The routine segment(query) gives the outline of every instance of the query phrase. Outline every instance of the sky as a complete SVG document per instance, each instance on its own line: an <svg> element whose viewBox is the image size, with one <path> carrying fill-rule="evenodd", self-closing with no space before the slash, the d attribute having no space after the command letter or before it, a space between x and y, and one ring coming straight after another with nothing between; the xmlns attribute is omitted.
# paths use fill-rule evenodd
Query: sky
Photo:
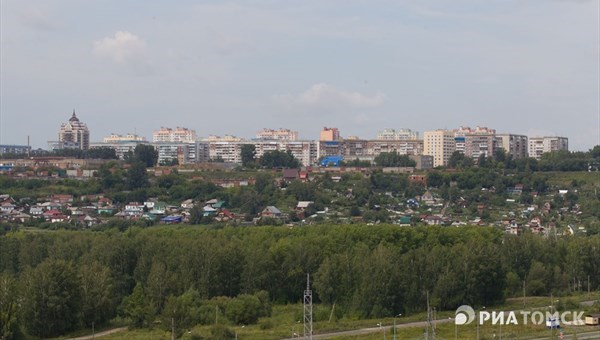
<svg viewBox="0 0 600 340"><path fill-rule="evenodd" d="M288 128L298 131L301 139L317 139L322 127L338 127L343 137L374 138L379 130L389 128L422 131L463 126L487 126L501 133L513 133L531 136L554 135L569 137L570 150L587 150L600 143L600 0L285 0L228 1L88 0L0 0L0 144L26 144L28 135L34 148L46 148L48 140L57 140L59 126L70 118L73 111L89 127L92 141L100 141L109 133L137 133L151 140L152 131L165 127L185 127L196 130L199 136L227 134L250 138L263 128Z"/></svg>

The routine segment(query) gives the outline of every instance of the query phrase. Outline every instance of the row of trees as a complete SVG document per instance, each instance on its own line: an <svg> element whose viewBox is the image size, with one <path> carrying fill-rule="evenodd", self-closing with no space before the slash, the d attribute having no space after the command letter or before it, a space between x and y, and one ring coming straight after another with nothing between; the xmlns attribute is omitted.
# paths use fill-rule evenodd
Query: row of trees
<svg viewBox="0 0 600 340"><path fill-rule="evenodd" d="M253 168L259 166L266 168L297 168L301 166L301 164L293 155L290 150L284 151L274 150L265 152L261 157L257 158L255 145L251 144L243 144L241 150L241 158L243 167Z"/></svg>
<svg viewBox="0 0 600 340"><path fill-rule="evenodd" d="M270 313L270 303L295 303L301 301L307 272L314 278L315 301L336 305L336 315L351 317L378 317L419 312L425 309L427 291L434 306L441 309L452 309L462 304L489 306L509 296L521 295L524 285L528 295L559 295L576 290L589 279L592 290L600 289L600 269L596 264L597 251L600 247L600 236L551 240L534 235L518 237L505 236L493 228L448 228L428 227L413 229L382 225L376 227L323 225L291 229L272 227L209 229L199 227L131 229L124 233L111 231L102 233L61 231L52 233L11 232L0 239L0 327L6 336L21 331L38 336L54 336L93 322L98 325L117 315L129 318L134 326L147 326L155 320L175 318L175 323L187 327L200 323L212 323L216 312L221 322L244 324L256 322L257 318Z"/></svg>
<svg viewBox="0 0 600 340"><path fill-rule="evenodd" d="M45 150L31 150L31 156L42 157L68 157L82 159L117 159L117 157L115 149L108 147L100 147L86 150L76 149L61 149L49 151ZM17 154L5 153L0 155L0 159L20 159L24 157L24 154Z"/></svg>
<svg viewBox="0 0 600 340"><path fill-rule="evenodd" d="M469 168L476 165L483 168L496 168L520 171L598 171L600 168L600 144L586 152L571 152L564 150L553 152L544 153L539 161L534 158L527 158L515 159L510 155L506 153L502 148L495 151L493 157L487 157L483 155L476 160L469 157L458 151L453 153L448 162L448 168Z"/></svg>

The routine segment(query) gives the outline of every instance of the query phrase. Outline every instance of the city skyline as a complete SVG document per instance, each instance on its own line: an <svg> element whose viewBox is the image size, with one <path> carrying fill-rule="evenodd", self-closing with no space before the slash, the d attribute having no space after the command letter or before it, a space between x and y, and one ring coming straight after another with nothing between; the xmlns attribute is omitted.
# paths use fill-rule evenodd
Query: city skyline
<svg viewBox="0 0 600 340"><path fill-rule="evenodd" d="M4 0L2 4L2 61L0 123L0 144L26 144L28 135L34 148L45 148L47 140L56 140L56 131L74 107L89 128L92 142L112 133L134 132L147 138L160 126L183 126L196 130L199 136L218 135L254 136L260 128L288 128L299 132L300 139L317 139L322 126L338 126L342 135L372 138L383 128L409 128L418 132L463 126L490 126L499 132L537 136L553 135L569 137L569 149L586 151L599 143L598 1L491 1L483 3L465 0L428 2L416 1L365 3L360 1L283 3L269 1L235 2L124 3L113 1L81 3L65 0L19 2Z"/></svg>

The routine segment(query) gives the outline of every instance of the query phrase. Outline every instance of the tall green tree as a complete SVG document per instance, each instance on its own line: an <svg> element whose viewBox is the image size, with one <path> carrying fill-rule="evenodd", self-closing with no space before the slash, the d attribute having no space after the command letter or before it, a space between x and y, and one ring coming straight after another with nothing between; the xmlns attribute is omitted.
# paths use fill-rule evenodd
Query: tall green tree
<svg viewBox="0 0 600 340"><path fill-rule="evenodd" d="M141 328L150 326L154 315L152 306L148 297L147 297L141 284L139 282L135 287L131 295L127 296L122 303L121 308L125 316L131 319L131 326L135 328Z"/></svg>
<svg viewBox="0 0 600 340"><path fill-rule="evenodd" d="M147 169L145 164L141 162L136 162L131 165L127 172L127 185L128 189L132 190L146 187L149 184L148 179Z"/></svg>
<svg viewBox="0 0 600 340"><path fill-rule="evenodd" d="M79 269L79 275L81 286L81 298L82 315L84 324L89 326L93 323L99 325L104 323L114 316L116 303L113 284L109 268L96 262L92 262L94 263L81 265Z"/></svg>
<svg viewBox="0 0 600 340"><path fill-rule="evenodd" d="M75 329L80 326L81 297L80 284L76 271L71 263L61 260L50 259L24 274L23 311L23 321L28 333L35 336L46 337L56 336Z"/></svg>
<svg viewBox="0 0 600 340"><path fill-rule="evenodd" d="M374 161L378 166L387 167L416 167L416 162L407 155L401 155L396 152L383 152L375 157Z"/></svg>
<svg viewBox="0 0 600 340"><path fill-rule="evenodd" d="M158 158L158 152L153 146L145 144L138 144L134 150L134 157L133 162L140 162L144 163L148 167L152 167L156 165Z"/></svg>
<svg viewBox="0 0 600 340"><path fill-rule="evenodd" d="M18 338L19 332L18 317L20 295L17 288L17 282L13 275L6 273L0 273L0 339L7 339Z"/></svg>
<svg viewBox="0 0 600 340"><path fill-rule="evenodd" d="M256 148L254 144L243 144L241 148L241 156L242 164L245 168L246 167L255 163Z"/></svg>
<svg viewBox="0 0 600 340"><path fill-rule="evenodd" d="M101 147L99 148L93 148L86 151L86 158L99 159L117 159L116 151L114 148L108 147Z"/></svg>
<svg viewBox="0 0 600 340"><path fill-rule="evenodd" d="M293 155L290 151L283 151L276 150L270 151L264 153L260 160L260 165L267 168L296 168L300 167L300 163Z"/></svg>
<svg viewBox="0 0 600 340"><path fill-rule="evenodd" d="M467 168L472 166L473 164L473 160L469 157L466 156L462 153L458 151L455 151L451 156L448 162L448 167L451 168Z"/></svg>

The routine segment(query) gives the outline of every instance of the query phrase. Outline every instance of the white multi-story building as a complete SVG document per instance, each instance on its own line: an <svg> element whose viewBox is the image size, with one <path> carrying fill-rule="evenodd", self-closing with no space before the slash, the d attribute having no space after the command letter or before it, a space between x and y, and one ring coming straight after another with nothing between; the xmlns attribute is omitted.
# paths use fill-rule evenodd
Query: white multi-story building
<svg viewBox="0 0 600 340"><path fill-rule="evenodd" d="M242 162L241 155L242 145L246 143L238 141L210 141L209 144L209 159L214 161L215 160L219 160L228 163L232 163L241 164Z"/></svg>
<svg viewBox="0 0 600 340"><path fill-rule="evenodd" d="M17 154L26 155L30 153L31 151L31 146L25 145L0 145L0 155L5 154Z"/></svg>
<svg viewBox="0 0 600 340"><path fill-rule="evenodd" d="M446 166L453 152L456 151L456 146L455 133L452 131L441 129L433 131L424 131L423 150L423 154L433 156L433 163L434 167L441 166Z"/></svg>
<svg viewBox="0 0 600 340"><path fill-rule="evenodd" d="M157 161L158 165L172 164L176 160L178 164L186 164L190 163L190 149L194 150L195 143L190 143L164 142L151 143L158 152L158 159Z"/></svg>
<svg viewBox="0 0 600 340"><path fill-rule="evenodd" d="M123 141L103 142L90 143L90 148L92 149L97 148L101 148L106 147L114 149L117 157L120 159L125 159L125 155L129 154L133 154L134 151L137 145L142 144L148 144L148 142L144 140L140 141L133 141L121 140Z"/></svg>
<svg viewBox="0 0 600 340"><path fill-rule="evenodd" d="M271 141L246 140L242 141L228 141L208 142L209 158L212 160L222 160L223 162L242 164L241 154L242 146L246 144L250 144L255 146L255 156L257 159L263 156L266 152L273 151L281 151L285 152L289 151L302 165L307 166L316 164L317 160L317 143L313 141Z"/></svg>
<svg viewBox="0 0 600 340"><path fill-rule="evenodd" d="M58 138L58 142L49 142L49 145L55 145L54 148L74 148L84 150L89 149L90 139L90 133L85 123L81 122L77 117L74 109L72 116L67 123L63 123L59 129Z"/></svg>
<svg viewBox="0 0 600 340"><path fill-rule="evenodd" d="M453 130L455 139L455 151L458 151L475 159L477 159L480 155L484 154L489 157L493 155L494 145L494 138L496 130L485 127L478 126L474 129L462 126L457 129Z"/></svg>
<svg viewBox="0 0 600 340"><path fill-rule="evenodd" d="M505 150L506 154L511 155L514 159L527 158L528 156L528 137L524 135L508 134L496 134L497 143L497 147Z"/></svg>
<svg viewBox="0 0 600 340"><path fill-rule="evenodd" d="M193 143L197 140L195 130L191 130L186 128L180 127L173 129L169 128L161 127L161 129L153 132L153 142L170 142L189 143Z"/></svg>
<svg viewBox="0 0 600 340"><path fill-rule="evenodd" d="M111 133L111 135L104 137L103 140L104 143L128 142L145 142L146 138L142 136L140 136L136 134L128 133L124 135L114 134L116 133Z"/></svg>
<svg viewBox="0 0 600 340"><path fill-rule="evenodd" d="M125 135L121 135L113 133L110 135L103 138L103 142L98 142L90 143L90 148L101 148L106 147L114 149L117 157L120 159L124 159L127 154L132 154L138 144L148 144L146 138L138 135L129 133Z"/></svg>
<svg viewBox="0 0 600 340"><path fill-rule="evenodd" d="M568 137L550 136L546 136L544 137L529 137L529 146L528 150L529 154L528 156L539 160L544 153L557 151L562 150L568 150Z"/></svg>
<svg viewBox="0 0 600 340"><path fill-rule="evenodd" d="M376 140L417 140L419 137L419 133L410 129L401 129L397 131L395 129L387 128L382 130L377 133Z"/></svg>
<svg viewBox="0 0 600 340"><path fill-rule="evenodd" d="M348 161L357 160L373 162L376 157L383 153L397 153L401 155L422 155L423 151L423 140L372 140L354 139L350 140L346 139L342 141L320 141L318 144L318 158L330 156L339 156Z"/></svg>
<svg viewBox="0 0 600 340"><path fill-rule="evenodd" d="M209 137L201 139L203 140L201 141L208 142L240 142L245 140L242 138L231 135L226 135L223 137L215 135L209 135Z"/></svg>
<svg viewBox="0 0 600 340"><path fill-rule="evenodd" d="M256 134L256 139L269 140L277 140L294 141L298 140L298 131L293 131L289 129L282 129L276 130L264 128Z"/></svg>

